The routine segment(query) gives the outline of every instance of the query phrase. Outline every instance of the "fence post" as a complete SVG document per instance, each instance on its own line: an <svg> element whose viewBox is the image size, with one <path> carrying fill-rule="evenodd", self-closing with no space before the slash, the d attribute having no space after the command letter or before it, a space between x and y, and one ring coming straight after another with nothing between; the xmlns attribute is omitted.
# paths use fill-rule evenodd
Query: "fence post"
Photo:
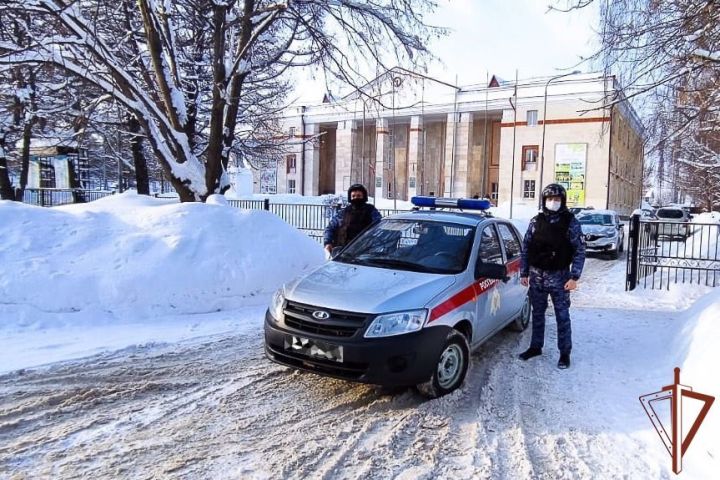
<svg viewBox="0 0 720 480"><path fill-rule="evenodd" d="M269 198L265 198L263 201L263 206L264 210L269 211L270 209L270 202Z"/></svg>
<svg viewBox="0 0 720 480"><path fill-rule="evenodd" d="M635 289L637 284L639 257L639 245L640 223L640 216L637 214L633 214L630 219L628 239L628 254L626 274L626 290L631 291Z"/></svg>

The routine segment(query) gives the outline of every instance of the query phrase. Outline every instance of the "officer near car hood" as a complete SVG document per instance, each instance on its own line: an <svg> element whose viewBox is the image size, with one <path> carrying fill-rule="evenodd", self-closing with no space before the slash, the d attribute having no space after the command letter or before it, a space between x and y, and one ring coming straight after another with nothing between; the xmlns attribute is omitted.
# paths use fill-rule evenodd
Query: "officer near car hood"
<svg viewBox="0 0 720 480"><path fill-rule="evenodd" d="M570 356L572 348L570 309L570 292L575 289L582 273L585 259L585 247L581 227L574 215L568 211L566 204L566 190L561 184L550 184L542 190L542 211L532 219L524 238L521 259L521 283L525 286L529 286L529 296L532 307L532 335L530 347L518 357L525 360L541 355L544 344L545 316L548 305L548 297L552 298L557 326L557 339L559 354L558 368L564 369L570 367Z"/></svg>
<svg viewBox="0 0 720 480"><path fill-rule="evenodd" d="M327 226L324 233L324 248L330 254L333 248L344 246L350 242L369 226L381 219L381 215L373 205L368 203L368 193L365 187L360 184L354 184L348 190L347 198L349 205L338 212L331 220Z"/></svg>

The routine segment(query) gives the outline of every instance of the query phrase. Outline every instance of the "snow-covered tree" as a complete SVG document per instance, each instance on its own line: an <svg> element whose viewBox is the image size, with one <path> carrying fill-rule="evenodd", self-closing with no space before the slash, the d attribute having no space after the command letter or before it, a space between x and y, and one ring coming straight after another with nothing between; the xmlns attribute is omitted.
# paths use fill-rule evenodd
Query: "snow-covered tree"
<svg viewBox="0 0 720 480"><path fill-rule="evenodd" d="M8 40L0 41L0 69L48 64L84 80L111 97L137 119L159 163L183 201L203 200L230 187L225 172L230 154L235 150L247 158L268 146L278 113L282 108L289 68L320 64L332 78L357 86L366 82L363 66L371 61L382 66L414 63L427 54L427 38L443 32L426 24L423 16L435 7L433 0L284 0L4 0L2 15L30 16L44 27L30 35L29 46Z"/></svg>

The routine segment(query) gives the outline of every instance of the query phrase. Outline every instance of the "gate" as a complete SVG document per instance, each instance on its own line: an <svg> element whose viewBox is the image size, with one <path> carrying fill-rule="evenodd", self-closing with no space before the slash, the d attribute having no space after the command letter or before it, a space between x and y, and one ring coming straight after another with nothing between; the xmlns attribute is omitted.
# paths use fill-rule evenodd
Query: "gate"
<svg viewBox="0 0 720 480"><path fill-rule="evenodd" d="M630 221L626 278L626 290L634 290L638 285L653 289L669 289L671 283L695 283L714 287L720 284L720 224L712 223L670 222L646 219L641 219L639 215L633 215Z"/></svg>

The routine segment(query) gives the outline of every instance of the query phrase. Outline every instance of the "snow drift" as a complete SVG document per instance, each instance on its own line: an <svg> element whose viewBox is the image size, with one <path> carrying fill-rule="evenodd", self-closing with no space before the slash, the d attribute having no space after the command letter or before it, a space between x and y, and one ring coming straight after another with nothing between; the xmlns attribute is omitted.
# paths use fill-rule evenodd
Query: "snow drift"
<svg viewBox="0 0 720 480"><path fill-rule="evenodd" d="M25 323L34 321L32 312L63 314L97 311L122 319L135 319L159 315L198 314L242 307L256 295L266 296L286 281L323 261L323 251L317 243L270 213L262 211L246 211L228 207L219 202L179 204L127 193L87 204L45 209L13 202L0 202L0 222L3 226L3 244L0 250L0 289L4 311L0 313L3 322L12 321L12 314L25 317ZM55 321L65 321L67 317L54 315Z"/></svg>

